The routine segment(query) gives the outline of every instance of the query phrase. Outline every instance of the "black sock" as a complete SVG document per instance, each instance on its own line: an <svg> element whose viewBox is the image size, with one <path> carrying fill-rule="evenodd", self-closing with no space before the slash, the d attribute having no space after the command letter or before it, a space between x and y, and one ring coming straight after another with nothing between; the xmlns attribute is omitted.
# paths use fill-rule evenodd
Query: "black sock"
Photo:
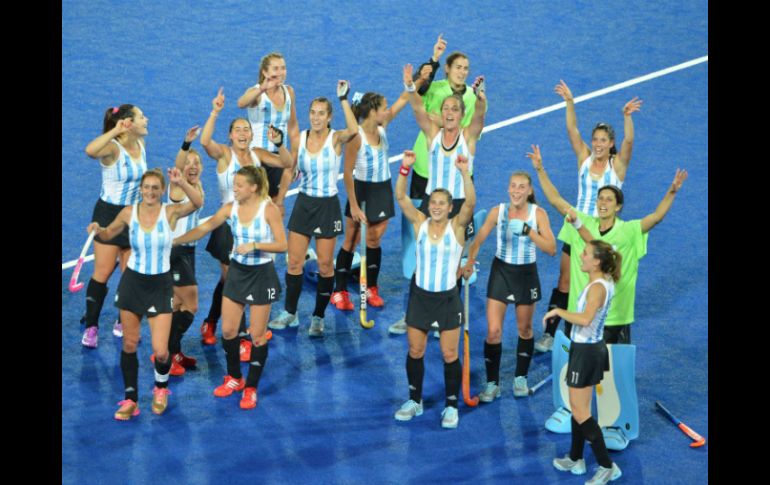
<svg viewBox="0 0 770 485"><path fill-rule="evenodd" d="M534 349L534 338L526 339L519 337L517 344L517 364L515 374L515 376L525 376L528 374L528 370Z"/></svg>
<svg viewBox="0 0 770 485"><path fill-rule="evenodd" d="M296 275L292 275L287 272L285 278L286 287L285 308L286 311L292 314L297 314L297 306L302 288L303 280L303 274Z"/></svg>
<svg viewBox="0 0 770 485"><path fill-rule="evenodd" d="M580 425L581 430L583 435L590 443L596 459L599 465L606 468L612 468L612 463L607 450L601 429L595 419L591 416Z"/></svg>
<svg viewBox="0 0 770 485"><path fill-rule="evenodd" d="M367 270L367 287L374 287L378 285L378 276L380 271L381 259L381 255L382 251L381 248L372 248L366 247Z"/></svg>
<svg viewBox="0 0 770 485"><path fill-rule="evenodd" d="M414 359L407 353L406 368L409 387L409 398L415 402L420 403L422 399L422 387L424 375L424 358Z"/></svg>
<svg viewBox="0 0 770 485"><path fill-rule="evenodd" d="M268 345L266 342L264 345L258 346L254 345L251 350L249 371L248 372L246 380L246 387L252 387L257 388L259 383L260 378L263 371L268 354Z"/></svg>
<svg viewBox="0 0 770 485"><path fill-rule="evenodd" d="M585 439L580 426L572 415L571 420L571 447L569 456L571 460L576 461L583 458L583 455Z"/></svg>
<svg viewBox="0 0 770 485"><path fill-rule="evenodd" d="M120 366L124 382L125 395L125 399L130 399L138 403L138 361L136 352L132 353L126 353L125 351L121 351Z"/></svg>
<svg viewBox="0 0 770 485"><path fill-rule="evenodd" d="M323 318L325 313L325 310L329 303L334 283L334 277L324 277L319 275L316 298L316 304L313 315Z"/></svg>
<svg viewBox="0 0 770 485"><path fill-rule="evenodd" d="M86 312L85 317L86 327L98 327L98 321L108 289L105 283L101 283L91 278L88 284L86 294Z"/></svg>
<svg viewBox="0 0 770 485"><path fill-rule="evenodd" d="M567 309L568 303L569 293L564 293L558 290L558 288L554 288L549 302L548 310L556 308ZM545 332L554 337L561 317L555 316L547 320L547 324ZM569 332L565 332L568 337L569 337Z"/></svg>
<svg viewBox="0 0 770 485"><path fill-rule="evenodd" d="M346 291L352 265L353 253L347 251L343 248L340 248L337 256L335 268L335 285L334 290L335 292Z"/></svg>
<svg viewBox="0 0 770 485"><path fill-rule="evenodd" d="M495 344L491 344L485 341L484 344L484 354L487 378L487 382L494 382L499 385L499 372L502 350L502 343Z"/></svg>
<svg viewBox="0 0 770 485"><path fill-rule="evenodd" d="M194 315L188 311L177 311L172 313L172 320L168 346L169 352L172 355L181 352L181 341L183 336L194 320Z"/></svg>
<svg viewBox="0 0 770 485"><path fill-rule="evenodd" d="M212 299L211 305L208 316L205 321L213 322L217 322L221 316L222 298L222 292L224 283L221 279L216 286L213 294Z"/></svg>
<svg viewBox="0 0 770 485"><path fill-rule="evenodd" d="M251 338L249 334L246 325L246 323L245 310L241 318L239 326L238 335L239 339L242 340L251 340Z"/></svg>
<svg viewBox="0 0 770 485"><path fill-rule="evenodd" d="M156 358L154 366L155 370L155 386L159 388L167 388L171 364L170 355L163 364L160 360Z"/></svg>
<svg viewBox="0 0 770 485"><path fill-rule="evenodd" d="M458 397L460 390L462 369L459 358L450 363L444 363L445 393L446 397L445 406L458 407Z"/></svg>
<svg viewBox="0 0 770 485"><path fill-rule="evenodd" d="M242 376L240 368L239 340L237 337L229 340L222 337L222 345L225 352L227 372L227 374L236 379L240 379Z"/></svg>

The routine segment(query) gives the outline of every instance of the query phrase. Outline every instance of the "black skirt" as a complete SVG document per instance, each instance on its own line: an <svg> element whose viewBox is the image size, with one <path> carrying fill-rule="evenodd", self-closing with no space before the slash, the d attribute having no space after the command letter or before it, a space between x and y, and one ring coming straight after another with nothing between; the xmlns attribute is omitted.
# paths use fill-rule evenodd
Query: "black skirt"
<svg viewBox="0 0 770 485"><path fill-rule="evenodd" d="M172 312L173 294L172 271L154 275L144 275L126 267L126 271L122 274L116 294L115 305L118 309L129 311L141 317L146 315L149 319L158 315Z"/></svg>
<svg viewBox="0 0 770 485"><path fill-rule="evenodd" d="M288 225L290 231L310 237L323 238L333 238L343 233L342 220L339 199L337 195L329 197L312 197L300 192L295 203Z"/></svg>
<svg viewBox="0 0 770 485"><path fill-rule="evenodd" d="M93 211L91 221L96 222L102 227L106 227L110 225L125 206L108 203L98 198ZM98 235L93 239L102 244L118 246L122 249L130 249L129 235L129 231L128 227L124 227L123 231L108 241L103 241Z"/></svg>
<svg viewBox="0 0 770 485"><path fill-rule="evenodd" d="M393 191L390 180L381 182L365 182L354 179L354 188L359 207L362 202L366 202L366 211L365 216L370 223L377 223L392 218L395 214L394 200ZM350 204L348 200L345 207L345 216L351 219Z"/></svg>
<svg viewBox="0 0 770 485"><path fill-rule="evenodd" d="M180 287L197 285L197 281L195 275L195 247L187 246L178 246L171 249L170 257L170 264L173 281L173 286Z"/></svg>
<svg viewBox="0 0 770 485"><path fill-rule="evenodd" d="M244 265L232 259L223 288L223 296L243 305L267 305L279 299L281 294L281 286L273 261L258 265Z"/></svg>
<svg viewBox="0 0 770 485"><path fill-rule="evenodd" d="M205 250L210 253L215 259L219 260L222 264L229 265L230 263L230 255L232 251L234 242L229 224L225 222L213 231L211 233Z"/></svg>
<svg viewBox="0 0 770 485"><path fill-rule="evenodd" d="M406 325L428 332L435 321L438 325L439 331L450 330L457 328L463 323L463 311L458 290L456 287L449 290L438 292L431 292L418 287L413 275L410 286L410 292L406 317Z"/></svg>
<svg viewBox="0 0 770 485"><path fill-rule="evenodd" d="M603 378L604 372L610 370L609 354L605 343L603 341L595 343L580 343L572 342L570 346L568 366L566 379L568 387L583 388L599 384Z"/></svg>
<svg viewBox="0 0 770 485"><path fill-rule="evenodd" d="M523 304L528 305L533 304L541 299L541 288L536 263L517 265L507 263L496 257L493 260L488 282L487 297L508 304Z"/></svg>

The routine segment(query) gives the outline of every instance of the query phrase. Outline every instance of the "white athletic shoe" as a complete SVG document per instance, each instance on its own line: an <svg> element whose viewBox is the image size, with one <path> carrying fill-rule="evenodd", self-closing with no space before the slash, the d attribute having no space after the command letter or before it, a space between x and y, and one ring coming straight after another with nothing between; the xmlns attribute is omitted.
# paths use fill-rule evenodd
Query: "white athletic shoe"
<svg viewBox="0 0 770 485"><path fill-rule="evenodd" d="M554 339L549 333L545 333L534 343L534 349L539 352L545 353L546 352L551 351L553 345Z"/></svg>
<svg viewBox="0 0 770 485"><path fill-rule="evenodd" d="M405 314L401 319L389 326L388 331L391 334L399 335L407 333L407 325L405 321Z"/></svg>
<svg viewBox="0 0 770 485"><path fill-rule="evenodd" d="M529 394L529 389L527 385L527 380L526 376L517 376L514 380L514 385L513 389L515 397L527 397Z"/></svg>
<svg viewBox="0 0 770 485"><path fill-rule="evenodd" d="M283 310L276 319L272 320L268 323L268 327L272 329L282 330L287 327L297 327L299 324L299 322L296 314L292 315L285 310Z"/></svg>
<svg viewBox="0 0 770 485"><path fill-rule="evenodd" d="M112 332L114 336L118 337L122 337L123 335L122 323L118 320L116 320L113 327Z"/></svg>
<svg viewBox="0 0 770 485"><path fill-rule="evenodd" d="M423 407L422 400L418 403L410 399L403 404L395 414L395 419L401 421L410 421L413 417L423 415Z"/></svg>
<svg viewBox="0 0 770 485"><path fill-rule="evenodd" d="M617 464L613 462L612 468L606 468L599 466L595 474L592 479L585 482L586 485L602 485L615 480L621 477L622 473L620 469Z"/></svg>
<svg viewBox="0 0 770 485"><path fill-rule="evenodd" d="M456 407L446 406L442 412L442 416L441 425L443 428L452 429L457 428L459 421L459 417L458 410Z"/></svg>
<svg viewBox="0 0 770 485"><path fill-rule="evenodd" d="M497 398L501 397L501 387L497 383L493 382L487 382L483 391L479 393L478 397L481 402L493 402Z"/></svg>
<svg viewBox="0 0 770 485"><path fill-rule="evenodd" d="M315 315L311 317L311 323L309 328L308 333L310 337L323 337L324 333L324 319Z"/></svg>
<svg viewBox="0 0 770 485"><path fill-rule="evenodd" d="M569 471L573 474L577 475L581 475L586 473L586 468L584 459L580 459L576 461L571 460L569 453L562 458L554 458L552 463L554 467L558 470L563 471Z"/></svg>

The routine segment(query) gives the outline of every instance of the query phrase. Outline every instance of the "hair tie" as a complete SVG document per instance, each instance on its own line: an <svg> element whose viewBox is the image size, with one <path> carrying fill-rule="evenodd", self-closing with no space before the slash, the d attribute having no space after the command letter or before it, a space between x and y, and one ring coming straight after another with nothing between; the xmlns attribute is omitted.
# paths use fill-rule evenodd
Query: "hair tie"
<svg viewBox="0 0 770 485"><path fill-rule="evenodd" d="M363 93L359 92L355 92L352 98L352 103L354 106L359 105L363 97Z"/></svg>
<svg viewBox="0 0 770 485"><path fill-rule="evenodd" d="M119 110L119 108L117 107L113 107L112 109L112 113L115 114L117 114Z"/></svg>

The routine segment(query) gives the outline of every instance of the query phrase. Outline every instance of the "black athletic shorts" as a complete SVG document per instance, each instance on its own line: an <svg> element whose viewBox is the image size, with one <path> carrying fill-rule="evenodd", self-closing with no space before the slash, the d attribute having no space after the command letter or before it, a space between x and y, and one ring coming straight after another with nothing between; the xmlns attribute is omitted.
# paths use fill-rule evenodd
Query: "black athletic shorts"
<svg viewBox="0 0 770 485"><path fill-rule="evenodd" d="M323 238L333 238L343 233L342 217L338 195L327 197L312 197L300 192L293 208L288 225L290 231L310 237Z"/></svg>
<svg viewBox="0 0 770 485"><path fill-rule="evenodd" d="M419 175L412 169L412 176L410 186L410 199L422 199L425 194L426 189L428 181L428 179Z"/></svg>
<svg viewBox="0 0 770 485"><path fill-rule="evenodd" d="M100 226L105 228L110 225L125 206L108 203L99 198L94 207L91 220L93 222L97 222ZM130 249L129 234L129 227L124 227L123 231L108 241L103 241L98 235L93 239L102 244L118 246L122 249Z"/></svg>
<svg viewBox="0 0 770 485"><path fill-rule="evenodd" d="M613 325L611 326L605 325L603 331L603 335L605 343L610 344L631 344L631 324L627 324L623 325Z"/></svg>
<svg viewBox="0 0 770 485"><path fill-rule="evenodd" d="M195 275L195 246L178 246L172 248L170 255L170 264L173 281L173 286L178 287L198 285Z"/></svg>
<svg viewBox="0 0 770 485"><path fill-rule="evenodd" d="M394 200L393 191L390 180L379 182L365 182L354 179L354 188L359 207L362 202L366 202L366 218L371 223L377 223L392 218L395 214ZM345 207L345 216L351 219L350 204L348 200Z"/></svg>
<svg viewBox="0 0 770 485"><path fill-rule="evenodd" d="M276 196L279 192L281 179L284 169L284 168L268 166L263 164L262 167L265 169L269 185L268 188L268 194L271 198Z"/></svg>
<svg viewBox="0 0 770 485"><path fill-rule="evenodd" d="M536 263L518 265L508 264L496 257L493 260L488 282L487 297L507 304L512 303L517 305L522 304L528 305L533 304L541 299L541 288Z"/></svg>
<svg viewBox="0 0 770 485"><path fill-rule="evenodd" d="M603 378L604 372L610 370L609 354L605 343L603 341L596 343L580 343L572 342L570 346L568 366L566 379L568 387L583 388L599 384Z"/></svg>
<svg viewBox="0 0 770 485"><path fill-rule="evenodd" d="M245 265L232 259L224 285L222 295L236 302L246 305L266 305L278 300L281 294L281 286L273 261L258 265Z"/></svg>
<svg viewBox="0 0 770 485"><path fill-rule="evenodd" d="M422 330L426 332L436 328L431 325L437 321L439 331L450 330L457 328L463 323L463 313L462 305L458 290L456 287L446 291L436 292L427 291L417 286L413 275L410 285L410 291L406 316L406 322L408 326Z"/></svg>
<svg viewBox="0 0 770 485"><path fill-rule="evenodd" d="M213 231L210 234L208 242L206 246L206 251L210 253L212 257L218 260L225 265L230 265L230 255L232 251L234 242L229 224L225 222Z"/></svg>
<svg viewBox="0 0 770 485"><path fill-rule="evenodd" d="M571 255L571 248L569 244L565 243L563 243L562 248L562 252L569 256Z"/></svg>
<svg viewBox="0 0 770 485"><path fill-rule="evenodd" d="M141 317L146 315L149 319L158 315L172 312L173 290L173 280L171 271L155 275L143 275L127 267L121 277L115 298L115 306L120 309L129 311Z"/></svg>

